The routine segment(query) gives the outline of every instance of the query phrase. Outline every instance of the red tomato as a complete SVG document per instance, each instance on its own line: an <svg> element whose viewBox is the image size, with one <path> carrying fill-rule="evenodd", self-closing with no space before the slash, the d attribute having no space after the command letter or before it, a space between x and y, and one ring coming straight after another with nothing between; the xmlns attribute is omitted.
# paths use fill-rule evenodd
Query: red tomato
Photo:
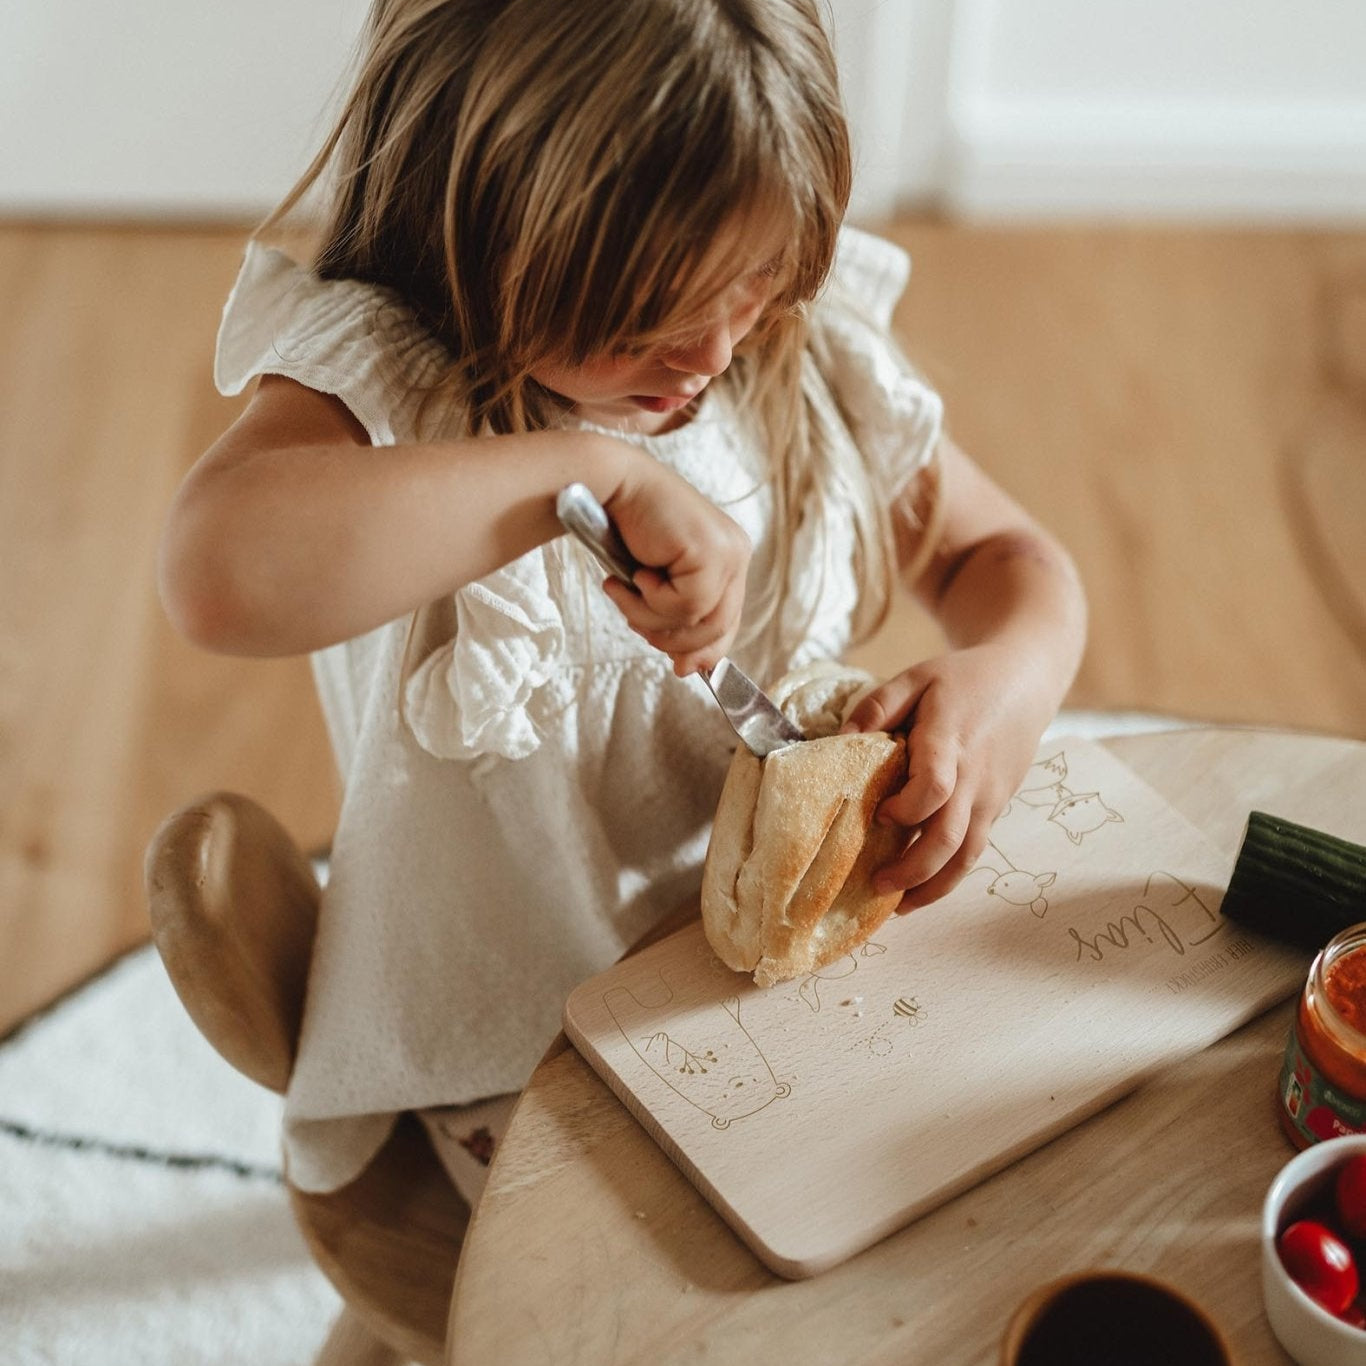
<svg viewBox="0 0 1366 1366"><path fill-rule="evenodd" d="M1340 1315L1354 1302L1358 1291L1358 1273L1351 1251L1328 1227L1313 1220L1301 1220L1286 1227L1278 1241L1279 1254L1288 1274L1305 1292L1331 1314Z"/></svg>
<svg viewBox="0 0 1366 1366"><path fill-rule="evenodd" d="M1366 1154L1360 1154L1348 1160L1339 1170L1335 1181L1334 1192L1338 1220L1347 1234L1355 1238L1366 1239Z"/></svg>
<svg viewBox="0 0 1366 1366"><path fill-rule="evenodd" d="M1366 1329L1366 1314L1358 1304L1353 1303L1338 1316L1345 1322L1359 1329Z"/></svg>

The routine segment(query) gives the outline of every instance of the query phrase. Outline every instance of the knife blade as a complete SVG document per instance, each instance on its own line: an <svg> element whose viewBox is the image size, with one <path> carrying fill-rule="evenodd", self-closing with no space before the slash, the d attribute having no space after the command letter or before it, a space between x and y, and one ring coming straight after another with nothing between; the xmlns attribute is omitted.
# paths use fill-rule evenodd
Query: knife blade
<svg viewBox="0 0 1366 1366"><path fill-rule="evenodd" d="M759 758L806 738L801 731L735 662L724 656L711 669L698 671L741 741ZM561 524L591 552L605 570L630 585L640 565L629 552L602 505L585 485L571 482L557 494L556 511Z"/></svg>

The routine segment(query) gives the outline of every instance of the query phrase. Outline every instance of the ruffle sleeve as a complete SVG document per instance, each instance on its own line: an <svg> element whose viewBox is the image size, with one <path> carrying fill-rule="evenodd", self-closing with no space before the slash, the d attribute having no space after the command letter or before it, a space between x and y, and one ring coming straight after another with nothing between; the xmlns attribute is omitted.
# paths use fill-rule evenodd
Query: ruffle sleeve
<svg viewBox="0 0 1366 1366"><path fill-rule="evenodd" d="M459 415L438 386L450 356L392 292L357 280L322 280L278 250L252 242L223 313L215 362L215 381L223 394L236 395L257 375L280 374L341 399L365 427L375 447L436 438L460 429ZM491 754L517 759L532 753L542 741L539 719L557 706L555 686L564 652L564 624L550 581L559 560L542 547L411 618L400 678L402 716L417 743L437 758L468 760Z"/></svg>
<svg viewBox="0 0 1366 1366"><path fill-rule="evenodd" d="M542 732L536 718L555 710L565 643L565 625L551 588L547 550L539 549L454 594L454 634L422 657L403 681L403 713L417 742L432 755L442 759L472 760L488 754L521 760L541 745Z"/></svg>
<svg viewBox="0 0 1366 1366"><path fill-rule="evenodd" d="M357 280L322 280L281 251L254 241L248 244L240 273L226 303L218 332L214 377L218 390L229 397L241 393L253 378L267 374L285 375L317 391L337 396L359 420L376 446L389 445L416 431L423 422L442 421L441 403L427 403L450 359L444 347L418 324L408 309L389 291Z"/></svg>
<svg viewBox="0 0 1366 1366"><path fill-rule="evenodd" d="M892 315L910 276L910 258L896 245L850 227L842 230L828 288L813 311L813 320L825 352L826 378L883 497L889 500L899 493L914 474L929 463L943 424L942 400L914 371L889 335Z"/></svg>

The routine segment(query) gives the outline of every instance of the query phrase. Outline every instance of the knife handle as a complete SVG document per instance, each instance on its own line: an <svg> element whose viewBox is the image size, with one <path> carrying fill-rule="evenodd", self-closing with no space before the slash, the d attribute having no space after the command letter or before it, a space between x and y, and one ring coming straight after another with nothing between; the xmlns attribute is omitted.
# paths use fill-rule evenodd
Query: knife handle
<svg viewBox="0 0 1366 1366"><path fill-rule="evenodd" d="M591 552L605 570L633 587L633 576L641 566L628 551L602 505L584 484L576 482L562 488L556 498L556 511L561 524Z"/></svg>

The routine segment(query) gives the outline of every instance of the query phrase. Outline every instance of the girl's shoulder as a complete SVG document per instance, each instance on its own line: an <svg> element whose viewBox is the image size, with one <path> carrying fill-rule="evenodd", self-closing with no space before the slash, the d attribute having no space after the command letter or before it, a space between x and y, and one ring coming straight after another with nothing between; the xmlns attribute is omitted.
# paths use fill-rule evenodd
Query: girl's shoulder
<svg viewBox="0 0 1366 1366"><path fill-rule="evenodd" d="M907 253L893 242L847 225L841 229L826 291L818 305L818 312L843 311L856 313L878 328L890 330L894 310L905 290L910 276L911 260Z"/></svg>
<svg viewBox="0 0 1366 1366"><path fill-rule="evenodd" d="M392 291L358 280L324 280L284 252L254 240L248 244L239 273L225 304L217 338L213 379L221 394L239 395L253 379L265 374L285 375L310 388L340 397L368 430L375 445L410 437L402 410L413 394L432 390L449 364L449 354Z"/></svg>
<svg viewBox="0 0 1366 1366"><path fill-rule="evenodd" d="M813 359L838 408L840 420L847 427L884 497L893 497L929 460L943 425L943 406L940 398L910 364L892 331L893 315L909 280L911 264L908 254L895 244L848 226L841 231L828 286L811 311Z"/></svg>

